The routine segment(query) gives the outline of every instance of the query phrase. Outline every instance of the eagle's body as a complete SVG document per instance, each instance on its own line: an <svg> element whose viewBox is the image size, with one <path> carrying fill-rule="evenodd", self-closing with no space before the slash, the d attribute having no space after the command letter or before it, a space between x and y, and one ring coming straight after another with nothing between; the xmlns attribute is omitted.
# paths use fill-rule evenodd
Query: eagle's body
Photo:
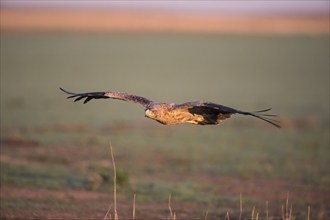
<svg viewBox="0 0 330 220"><path fill-rule="evenodd" d="M199 102L201 101L182 103L184 104L164 103L160 103L152 101L144 97L117 92L98 92L80 93L78 94L69 92L61 88L60 89L64 92L70 95L68 98L75 98L75 102L85 98L84 104L93 99L104 99L109 98L129 101L140 104L145 107L145 116L149 118L157 121L165 125L172 125L184 123L189 123L197 125L216 125L235 114L249 115L265 121L277 127L280 127L275 120L268 118L275 115L259 114L271 110L267 109L252 113L238 110L228 107L209 102Z"/></svg>
<svg viewBox="0 0 330 220"><path fill-rule="evenodd" d="M197 124L202 121L203 121L203 117L200 115L194 115L188 112L187 111L183 112L179 109L175 109L175 104L170 103L158 103L149 107L145 112L146 117L153 119L163 124L168 125L173 125L183 123L190 123Z"/></svg>
<svg viewBox="0 0 330 220"><path fill-rule="evenodd" d="M223 120L230 117L230 114L223 114L207 112L200 112L198 113L193 111L192 105L200 106L198 107L202 109L201 105L204 103L198 102L192 102L190 103L185 103L180 105L176 105L173 103L156 103L148 107L145 112L146 117L150 118L159 122L166 125L172 125L184 123L189 123L199 125L215 124L219 124Z"/></svg>

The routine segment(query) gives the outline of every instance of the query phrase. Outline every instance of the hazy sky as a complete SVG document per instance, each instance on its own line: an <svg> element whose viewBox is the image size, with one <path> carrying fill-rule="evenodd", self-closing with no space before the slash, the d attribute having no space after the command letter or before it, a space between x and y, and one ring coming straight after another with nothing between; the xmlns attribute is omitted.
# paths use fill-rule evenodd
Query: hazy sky
<svg viewBox="0 0 330 220"><path fill-rule="evenodd" d="M10 6L33 7L68 7L91 8L134 9L148 9L184 11L215 12L214 13L220 12L227 13L265 13L263 14L272 13L325 13L329 14L329 0L307 0L303 1L293 0L271 0L247 1L249 0L241 1L187 1L134 1L100 1L58 0L46 0L42 1L38 0L33 1L25 0L1 0L1 6Z"/></svg>

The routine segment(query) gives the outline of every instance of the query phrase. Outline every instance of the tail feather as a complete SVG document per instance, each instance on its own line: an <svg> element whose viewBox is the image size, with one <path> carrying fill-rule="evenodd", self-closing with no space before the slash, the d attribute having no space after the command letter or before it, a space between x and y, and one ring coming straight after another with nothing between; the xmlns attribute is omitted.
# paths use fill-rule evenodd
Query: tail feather
<svg viewBox="0 0 330 220"><path fill-rule="evenodd" d="M256 114L260 116L275 117L278 115L270 114L264 114L264 112L267 112L273 109L271 108L267 108L269 109L266 109L258 111L251 112L251 114ZM261 113L263 114L260 114Z"/></svg>
<svg viewBox="0 0 330 220"><path fill-rule="evenodd" d="M273 109L271 108L267 108L267 109L256 111L252 113L258 113L267 112Z"/></svg>
<svg viewBox="0 0 330 220"><path fill-rule="evenodd" d="M262 111L248 112L238 111L237 113L245 115L249 115L260 119L269 123L275 126L276 127L281 128L280 123L279 121L271 118L269 117L275 117L278 115L268 114L259 114L265 112L272 110L271 109L270 107L269 109L261 110Z"/></svg>

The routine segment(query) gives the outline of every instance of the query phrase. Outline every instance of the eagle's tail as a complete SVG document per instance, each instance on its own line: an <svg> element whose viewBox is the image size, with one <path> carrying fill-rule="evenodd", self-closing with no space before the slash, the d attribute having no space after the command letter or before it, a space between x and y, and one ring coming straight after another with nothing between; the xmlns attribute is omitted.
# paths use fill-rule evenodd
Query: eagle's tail
<svg viewBox="0 0 330 220"><path fill-rule="evenodd" d="M276 117L278 115L268 114L264 114L264 112L267 112L271 110L271 108L267 108L269 109L260 110L260 111L251 112L237 111L237 113L245 115L249 115L260 119L269 123L279 128L281 128L281 126L279 124L280 122L276 120L272 119L272 117Z"/></svg>

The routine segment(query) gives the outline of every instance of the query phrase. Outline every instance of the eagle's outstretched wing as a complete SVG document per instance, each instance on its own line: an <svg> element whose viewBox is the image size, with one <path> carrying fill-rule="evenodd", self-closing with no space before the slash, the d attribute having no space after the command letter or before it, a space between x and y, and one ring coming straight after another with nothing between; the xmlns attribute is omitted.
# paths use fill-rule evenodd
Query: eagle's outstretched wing
<svg viewBox="0 0 330 220"><path fill-rule="evenodd" d="M217 124L226 119L231 117L232 114L236 114L249 115L258 118L267 122L279 128L280 128L279 122L271 118L272 117L276 117L276 115L266 114L263 113L271 110L271 108L259 111L253 112L249 112L241 111L236 109L221 105L209 102L202 102L196 101L198 102L189 102L174 106L176 107L174 108L179 110L179 109L183 111L187 111L192 114L204 116L205 121L200 123L201 124L206 123L204 124L209 124L213 123Z"/></svg>
<svg viewBox="0 0 330 220"><path fill-rule="evenodd" d="M95 92L79 93L75 93L67 91L62 88L59 89L71 96L67 97L68 98L75 98L74 102L78 101L82 99L85 99L83 103L85 104L86 103L93 99L105 99L109 98L113 99L117 99L125 101L130 101L136 103L138 103L145 107L146 107L152 103L154 102L146 98L134 95L126 94L128 93L114 92Z"/></svg>

